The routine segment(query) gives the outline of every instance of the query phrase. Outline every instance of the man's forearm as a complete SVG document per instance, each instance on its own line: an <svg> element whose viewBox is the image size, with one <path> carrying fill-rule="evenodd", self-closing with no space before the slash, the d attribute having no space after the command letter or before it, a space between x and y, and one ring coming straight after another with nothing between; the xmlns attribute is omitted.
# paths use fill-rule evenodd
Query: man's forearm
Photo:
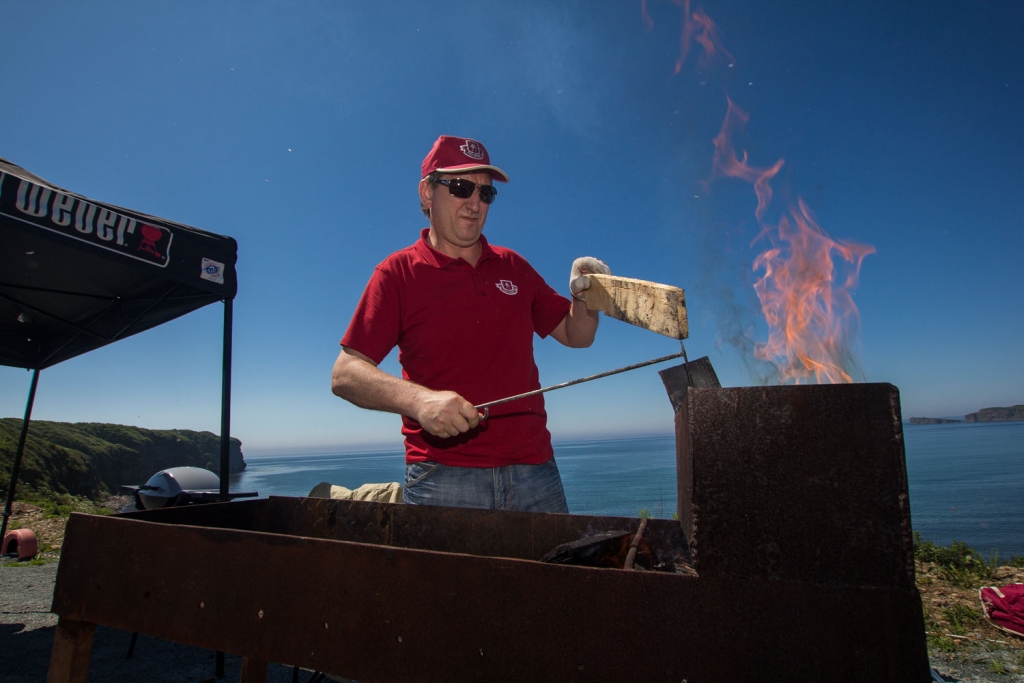
<svg viewBox="0 0 1024 683"><path fill-rule="evenodd" d="M565 319L565 329L567 340L567 345L574 348L583 348L591 346L595 338L599 320L599 311L589 311L583 301L573 299L572 307Z"/></svg>
<svg viewBox="0 0 1024 683"><path fill-rule="evenodd" d="M452 437L476 427L481 417L471 403L454 391L434 391L413 382L393 376L381 370L367 356L344 347L332 369L332 393L362 408L397 413L415 420L429 433L440 438Z"/></svg>
<svg viewBox="0 0 1024 683"><path fill-rule="evenodd" d="M346 350L342 352L335 364L332 373L332 393L362 408L395 413L412 417L414 413L413 408L429 390L414 383L392 375L381 370L371 362Z"/></svg>

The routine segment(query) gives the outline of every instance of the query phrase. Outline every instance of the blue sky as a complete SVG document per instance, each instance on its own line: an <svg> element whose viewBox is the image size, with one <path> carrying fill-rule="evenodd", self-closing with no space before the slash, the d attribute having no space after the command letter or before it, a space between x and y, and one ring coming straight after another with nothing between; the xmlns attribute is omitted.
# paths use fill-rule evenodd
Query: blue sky
<svg viewBox="0 0 1024 683"><path fill-rule="evenodd" d="M248 454L399 444L399 418L350 407L330 394L329 375L339 341L374 264L413 241L424 224L415 194L421 160L439 133L476 137L511 178L490 212L486 233L493 242L518 250L562 292L575 256L598 255L618 274L681 286L688 294L690 357L709 356L725 386L751 386L763 372L730 339L738 329L759 340L768 335L751 286L758 228L751 186L727 179L707 185L716 136L731 97L751 118L734 143L758 167L786 161L772 185L779 208L802 197L831 237L873 246L854 294L861 322L852 347L864 381L893 383L900 389L904 416L959 416L983 407L1024 402L1024 327L1020 281L1024 250L1024 131L1024 9L1018 3L794 2L768 4L734 0L693 3L713 20L732 59L699 66L695 47L677 75L683 8L672 2L648 0L646 24L640 0L549 2L44 2L0 1L7 57L0 65L0 155L69 190L234 237L239 243L239 292L235 305L232 430ZM220 305L214 306L42 372L33 418L219 431ZM673 415L655 367L548 394L550 426L556 439L670 431ZM675 341L608 319L590 350L566 350L550 339L535 341L542 384L552 384L676 352ZM0 367L0 416L22 416L31 373ZM398 373L394 352L382 367Z"/></svg>

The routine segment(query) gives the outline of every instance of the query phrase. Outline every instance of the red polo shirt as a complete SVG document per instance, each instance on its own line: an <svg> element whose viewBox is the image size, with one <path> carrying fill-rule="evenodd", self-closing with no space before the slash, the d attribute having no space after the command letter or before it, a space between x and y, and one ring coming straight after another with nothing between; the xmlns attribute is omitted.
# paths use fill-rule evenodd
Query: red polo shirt
<svg viewBox="0 0 1024 683"><path fill-rule="evenodd" d="M418 242L390 256L376 267L340 344L363 354L379 364L397 344L403 377L433 390L453 390L475 405L541 388L533 355L533 334L545 337L567 316L572 302L555 292L521 256L509 249L491 245L481 236L482 254L475 268L462 259L454 259L430 247L425 228ZM448 440L430 436L415 420L403 416L407 463L431 460L454 466L483 467L544 463L553 456L542 395L491 407L490 417L473 430Z"/></svg>

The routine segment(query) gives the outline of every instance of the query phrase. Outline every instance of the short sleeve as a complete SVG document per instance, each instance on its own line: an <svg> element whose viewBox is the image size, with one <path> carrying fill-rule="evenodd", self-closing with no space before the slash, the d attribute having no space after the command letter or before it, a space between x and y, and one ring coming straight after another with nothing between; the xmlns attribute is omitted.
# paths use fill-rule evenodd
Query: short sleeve
<svg viewBox="0 0 1024 683"><path fill-rule="evenodd" d="M379 265L375 270L362 295L347 329L341 341L341 345L362 353L377 364L383 361L397 343L400 327L400 300L398 288L388 281L392 278Z"/></svg>

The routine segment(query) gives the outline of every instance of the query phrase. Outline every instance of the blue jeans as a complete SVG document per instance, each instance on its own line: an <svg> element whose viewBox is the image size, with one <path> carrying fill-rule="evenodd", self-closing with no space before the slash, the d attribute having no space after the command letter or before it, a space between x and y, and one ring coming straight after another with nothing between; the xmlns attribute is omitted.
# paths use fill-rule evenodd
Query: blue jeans
<svg viewBox="0 0 1024 683"><path fill-rule="evenodd" d="M557 465L553 459L539 465L514 465L490 468L459 467L443 465L432 461L407 464L403 501L407 504L541 512L567 513L568 509Z"/></svg>

